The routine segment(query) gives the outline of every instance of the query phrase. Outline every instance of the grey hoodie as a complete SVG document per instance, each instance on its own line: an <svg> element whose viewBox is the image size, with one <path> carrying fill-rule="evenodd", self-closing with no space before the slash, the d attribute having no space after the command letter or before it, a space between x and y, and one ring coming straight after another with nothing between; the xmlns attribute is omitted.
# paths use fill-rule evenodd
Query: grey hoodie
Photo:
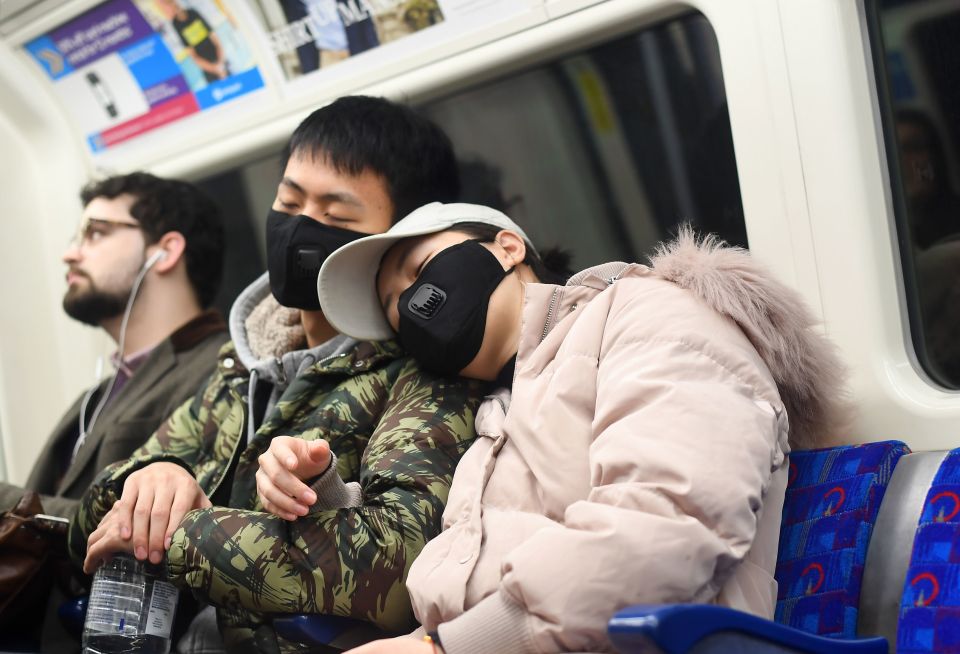
<svg viewBox="0 0 960 654"><path fill-rule="evenodd" d="M253 439L264 415L268 415L291 382L318 361L348 354L359 341L341 334L313 348L306 348L306 336L300 321L300 310L282 307L271 294L268 273L264 273L239 294L230 311L229 322L230 334L241 363L250 373L247 394L247 407L254 407L258 386L264 383L271 384L271 392L264 411L258 416L251 409L247 427L247 443ZM359 506L361 502L360 486L355 482L346 485L336 472L337 459L335 454L331 453L331 464L325 473L307 482L317 494L317 501L310 510L310 514L326 509Z"/></svg>
<svg viewBox="0 0 960 654"><path fill-rule="evenodd" d="M248 390L248 405L252 407L258 384L264 382L271 384L272 388L264 415L268 414L291 381L315 363L323 359L346 354L358 342L350 337L339 335L313 348L306 348L306 338L299 320L299 310L286 308L278 304L270 290L269 273L265 273L241 292L232 306L229 317L229 331L242 365L250 371ZM249 443L259 426L252 418L248 423L247 439Z"/></svg>

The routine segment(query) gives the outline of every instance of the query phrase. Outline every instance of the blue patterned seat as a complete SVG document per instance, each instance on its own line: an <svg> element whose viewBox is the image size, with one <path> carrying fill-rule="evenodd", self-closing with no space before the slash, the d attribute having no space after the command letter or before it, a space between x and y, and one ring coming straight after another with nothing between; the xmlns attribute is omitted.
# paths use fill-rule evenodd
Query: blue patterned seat
<svg viewBox="0 0 960 654"><path fill-rule="evenodd" d="M910 563L904 584L897 635L897 652L904 654L935 652L953 653L960 652L960 450L954 450L943 460L928 492L914 540Z"/></svg>
<svg viewBox="0 0 960 654"><path fill-rule="evenodd" d="M866 552L882 499L896 464L910 449L900 441L886 441L861 445L798 452L791 455L788 487L785 500L776 575L779 587L775 618L777 622L820 636L849 639L856 638L857 614Z"/></svg>

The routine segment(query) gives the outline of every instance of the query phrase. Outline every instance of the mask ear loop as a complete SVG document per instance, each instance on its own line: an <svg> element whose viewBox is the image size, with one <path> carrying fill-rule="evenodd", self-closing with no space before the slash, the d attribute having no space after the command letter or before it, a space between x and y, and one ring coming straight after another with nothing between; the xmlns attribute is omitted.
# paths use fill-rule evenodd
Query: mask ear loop
<svg viewBox="0 0 960 654"><path fill-rule="evenodd" d="M88 435L94 428L115 386L119 372L119 367L112 376L110 382L101 396L91 416L89 424L85 421L86 408L97 386L88 390L82 403L79 418L80 433L71 453L70 463L71 466ZM122 362L127 328L133 305L146 274L154 264L165 256L161 250L143 265L131 289L122 319L118 344L118 352ZM102 362L98 366L98 380L100 372Z"/></svg>
<svg viewBox="0 0 960 654"><path fill-rule="evenodd" d="M485 243L492 243L497 245L503 249L505 253L509 254L504 246L500 242L495 239L474 238L469 240L465 242L475 242L481 245ZM514 272L518 272L516 264L509 268L504 271L504 278L513 273Z"/></svg>

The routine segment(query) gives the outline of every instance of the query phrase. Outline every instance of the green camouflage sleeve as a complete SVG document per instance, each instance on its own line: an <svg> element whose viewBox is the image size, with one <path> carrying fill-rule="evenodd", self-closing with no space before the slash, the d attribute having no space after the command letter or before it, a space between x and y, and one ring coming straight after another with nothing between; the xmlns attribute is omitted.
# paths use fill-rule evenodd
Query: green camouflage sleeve
<svg viewBox="0 0 960 654"><path fill-rule="evenodd" d="M68 545L71 557L79 565L85 557L88 538L122 493L123 483L130 474L152 463L163 461L175 462L189 470L201 451L200 440L205 389L201 389L195 397L183 403L129 459L111 464L97 476L82 498L76 513L71 521L68 533Z"/></svg>
<svg viewBox="0 0 960 654"><path fill-rule="evenodd" d="M189 512L176 533L168 557L168 571L175 584L190 587L194 594L229 611L256 615L282 613L329 613L366 620L387 631L402 631L412 626L413 616L405 585L407 570L428 540L440 533L442 513L456 465L475 437L473 420L483 392L479 384L458 380L445 380L423 374L410 362L404 367L390 391L385 410L362 457L360 477L364 504L357 508L323 511L290 523L268 513L236 509L214 508Z"/></svg>

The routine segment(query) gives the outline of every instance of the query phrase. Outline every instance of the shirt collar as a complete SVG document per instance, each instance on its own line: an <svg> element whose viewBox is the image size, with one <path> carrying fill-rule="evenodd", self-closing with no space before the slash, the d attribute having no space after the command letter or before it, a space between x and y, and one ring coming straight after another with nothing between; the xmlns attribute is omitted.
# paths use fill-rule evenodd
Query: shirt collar
<svg viewBox="0 0 960 654"><path fill-rule="evenodd" d="M122 359L119 352L114 352L111 356L111 364L119 371L128 377L132 377L138 368L143 364L150 354L155 349L155 345L134 353Z"/></svg>

